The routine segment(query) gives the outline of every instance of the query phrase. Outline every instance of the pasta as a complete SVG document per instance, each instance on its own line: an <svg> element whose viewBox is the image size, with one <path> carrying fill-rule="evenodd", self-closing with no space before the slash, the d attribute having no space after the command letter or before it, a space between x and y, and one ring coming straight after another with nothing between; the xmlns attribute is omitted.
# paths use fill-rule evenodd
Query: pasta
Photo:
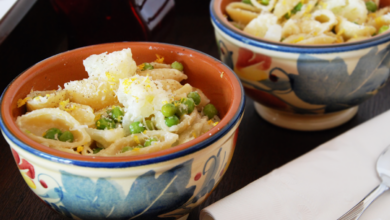
<svg viewBox="0 0 390 220"><path fill-rule="evenodd" d="M226 6L226 13L234 26L255 37L275 41L294 44L332 44L355 41L365 39L382 33L388 30L390 26L390 7L378 8L380 0L289 0L242 0L242 2L232 2Z"/></svg>
<svg viewBox="0 0 390 220"><path fill-rule="evenodd" d="M26 104L27 107L27 111L32 111L37 109L46 108L57 107L61 101L64 101L67 97L67 95L66 91L62 90L54 90L50 91L31 91L31 92L25 99L20 101L17 105L22 105Z"/></svg>
<svg viewBox="0 0 390 220"><path fill-rule="evenodd" d="M100 151L96 156L104 156L117 155L124 156L137 155L156 152L162 150L170 148L178 139L178 135L163 131L149 131L139 134L134 134L117 140L109 147L105 149ZM138 147L136 146L144 145L147 140L152 137L155 138L155 141L152 141L150 147ZM127 151L122 150L126 147L133 148L133 150Z"/></svg>
<svg viewBox="0 0 390 220"><path fill-rule="evenodd" d="M176 61L171 64L163 63L164 58L158 55L156 61L137 65L133 59L131 49L127 48L117 52L92 55L85 59L83 63L89 77L85 79L64 83L64 89L60 88L52 91L32 91L25 98L18 101L18 107L26 106L28 112L17 118L16 122L20 129L33 140L54 149L74 154L102 156L129 156L150 153L170 148L191 140L208 131L219 122L218 112L203 92L187 83L183 85L179 82L188 78L184 71L183 65Z"/></svg>
<svg viewBox="0 0 390 220"><path fill-rule="evenodd" d="M79 146L89 146L91 143L91 139L87 132L85 131L85 127L80 124L75 118L65 111L61 110L57 108L42 108L28 113L17 118L17 124L20 128L23 131L32 139L49 147L55 147L59 149L64 149L68 150L77 148ZM54 127L64 131L71 131L74 137L73 142L66 142L58 141L53 139L43 138L49 129Z"/></svg>
<svg viewBox="0 0 390 220"><path fill-rule="evenodd" d="M227 6L226 10L231 18L232 20L237 22L237 26L239 24L246 25L252 20L258 16L261 10L251 5L239 2L233 2Z"/></svg>

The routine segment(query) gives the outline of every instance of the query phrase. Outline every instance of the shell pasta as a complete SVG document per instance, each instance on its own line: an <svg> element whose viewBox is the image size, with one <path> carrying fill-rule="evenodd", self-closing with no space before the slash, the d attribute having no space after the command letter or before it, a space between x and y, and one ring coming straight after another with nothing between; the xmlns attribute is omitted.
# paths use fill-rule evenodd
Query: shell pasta
<svg viewBox="0 0 390 220"><path fill-rule="evenodd" d="M89 77L81 80L67 82L57 90L45 91L32 91L25 98L18 101L18 107L26 107L26 114L18 117L16 121L20 129L33 140L54 149L70 153L91 156L128 156L151 153L167 149L194 139L213 128L220 120L217 109L200 89L179 82L188 79L182 63L176 61L170 64L164 63L164 58L156 54L156 60L149 63L141 63L137 65L130 48L119 51L92 55L84 60L84 65Z"/></svg>
<svg viewBox="0 0 390 220"><path fill-rule="evenodd" d="M380 0L289 0L242 0L242 2L232 2L226 6L227 17L232 24L246 33L255 37L273 41L295 44L333 44L347 42L351 42L364 39L386 32L390 26L390 7L379 8Z"/></svg>

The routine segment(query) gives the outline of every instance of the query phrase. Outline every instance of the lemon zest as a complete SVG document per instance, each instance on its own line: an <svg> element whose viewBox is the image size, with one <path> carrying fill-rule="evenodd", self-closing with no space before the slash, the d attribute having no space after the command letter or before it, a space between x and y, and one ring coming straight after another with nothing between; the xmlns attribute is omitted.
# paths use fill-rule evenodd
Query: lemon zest
<svg viewBox="0 0 390 220"><path fill-rule="evenodd" d="M303 38L305 37L301 36L300 37L294 40L293 39L293 43L297 43L305 39Z"/></svg>
<svg viewBox="0 0 390 220"><path fill-rule="evenodd" d="M161 56L157 54L156 55L157 58L155 62L159 63L163 63L164 61L164 57Z"/></svg>
<svg viewBox="0 0 390 220"><path fill-rule="evenodd" d="M26 104L28 100L31 100L31 97L27 97L23 99L19 99L17 102L17 104L18 108Z"/></svg>
<svg viewBox="0 0 390 220"><path fill-rule="evenodd" d="M345 29L341 29L337 34L337 36L338 36L342 35L345 31Z"/></svg>
<svg viewBox="0 0 390 220"><path fill-rule="evenodd" d="M101 117L101 114L97 114L94 119L94 121L98 121Z"/></svg>
<svg viewBox="0 0 390 220"><path fill-rule="evenodd" d="M105 73L105 74L108 80L108 81L115 82L115 78L108 72Z"/></svg>
<svg viewBox="0 0 390 220"><path fill-rule="evenodd" d="M141 71L145 66L145 63L143 63L139 65L138 67Z"/></svg>
<svg viewBox="0 0 390 220"><path fill-rule="evenodd" d="M59 104L59 108L62 110L67 111L71 111L76 109L76 106L72 104L71 103L70 107L67 107L67 106L69 103L69 99L68 99L64 101L61 101Z"/></svg>
<svg viewBox="0 0 390 220"><path fill-rule="evenodd" d="M137 137L135 134L134 139L137 144L141 144L140 143L138 136Z"/></svg>
<svg viewBox="0 0 390 220"><path fill-rule="evenodd" d="M84 147L82 146L78 146L76 151L79 153L83 151Z"/></svg>

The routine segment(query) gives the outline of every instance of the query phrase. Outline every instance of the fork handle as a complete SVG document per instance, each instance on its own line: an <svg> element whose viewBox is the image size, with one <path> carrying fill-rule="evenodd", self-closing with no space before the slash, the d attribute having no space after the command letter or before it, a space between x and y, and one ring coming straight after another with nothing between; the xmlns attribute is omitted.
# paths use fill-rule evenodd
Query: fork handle
<svg viewBox="0 0 390 220"><path fill-rule="evenodd" d="M360 218L360 217L368 206L379 196L384 192L388 190L389 188L390 187L386 186L383 182L379 185L373 190L361 201L347 212L344 215L337 219L338 220L356 220Z"/></svg>

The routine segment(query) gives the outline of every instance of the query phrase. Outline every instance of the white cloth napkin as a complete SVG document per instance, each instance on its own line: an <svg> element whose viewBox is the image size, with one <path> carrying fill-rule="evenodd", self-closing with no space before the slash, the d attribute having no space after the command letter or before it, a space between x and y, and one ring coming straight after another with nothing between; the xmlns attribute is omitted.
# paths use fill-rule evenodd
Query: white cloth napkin
<svg viewBox="0 0 390 220"><path fill-rule="evenodd" d="M341 216L360 201L379 184L380 180L376 172L376 162L380 154L390 143L390 110L321 145L313 150L264 176L241 189L202 210L200 216L200 220L251 220L255 219L268 220L335 220ZM372 203L359 220L390 220L390 192L386 192Z"/></svg>

